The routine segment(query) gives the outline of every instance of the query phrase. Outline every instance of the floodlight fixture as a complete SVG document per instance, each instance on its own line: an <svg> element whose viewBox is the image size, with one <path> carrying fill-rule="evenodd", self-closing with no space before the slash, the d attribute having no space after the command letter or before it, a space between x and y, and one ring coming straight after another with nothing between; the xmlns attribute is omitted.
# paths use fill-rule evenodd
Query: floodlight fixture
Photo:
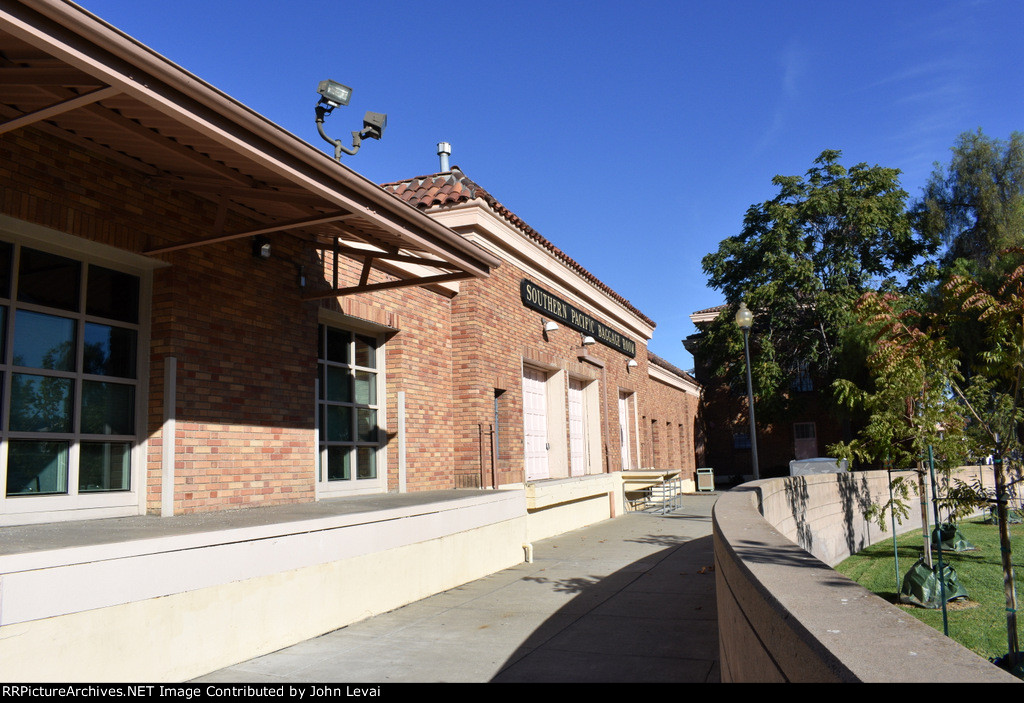
<svg viewBox="0 0 1024 703"><path fill-rule="evenodd" d="M317 91L321 96L320 102L325 103L332 109L336 107L348 105L352 92L351 88L335 81L327 79L320 82Z"/></svg>
<svg viewBox="0 0 1024 703"><path fill-rule="evenodd" d="M323 139L335 147L334 159L340 161L342 152L354 156L359 150L362 140L366 138L381 139L387 123L387 117L386 113L366 112L363 119L363 130L352 132L352 148L346 148L340 140L330 138L324 131L323 123L327 115L331 114L334 108L347 105L351 97L352 89L340 83L330 80L324 80L319 83L317 92L321 96L315 108L317 129Z"/></svg>
<svg viewBox="0 0 1024 703"><path fill-rule="evenodd" d="M371 138L380 140L387 123L387 115L383 113L379 113L367 111L364 115L363 121L364 129L358 134L363 138Z"/></svg>

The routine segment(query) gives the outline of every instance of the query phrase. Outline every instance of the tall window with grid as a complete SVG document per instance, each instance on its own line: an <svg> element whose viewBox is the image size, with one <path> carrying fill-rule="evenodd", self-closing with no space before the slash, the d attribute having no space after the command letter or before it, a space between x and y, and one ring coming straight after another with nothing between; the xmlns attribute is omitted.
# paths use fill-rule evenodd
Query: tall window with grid
<svg viewBox="0 0 1024 703"><path fill-rule="evenodd" d="M375 337L321 324L318 337L319 360L318 367L319 481L330 488L337 489L372 487L380 477L378 459L381 443L379 395L380 367L378 360L379 344Z"/></svg>
<svg viewBox="0 0 1024 703"><path fill-rule="evenodd" d="M45 496L71 496L132 490L132 450L139 440L137 426L140 284L139 276L33 248L0 242L0 377L2 381L2 453L5 499Z"/></svg>

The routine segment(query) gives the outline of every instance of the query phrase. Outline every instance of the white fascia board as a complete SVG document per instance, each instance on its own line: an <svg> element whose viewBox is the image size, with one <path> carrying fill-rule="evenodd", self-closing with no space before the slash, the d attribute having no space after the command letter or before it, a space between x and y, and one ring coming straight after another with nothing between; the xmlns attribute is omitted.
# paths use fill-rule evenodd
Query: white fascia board
<svg viewBox="0 0 1024 703"><path fill-rule="evenodd" d="M423 277L437 274L438 270L427 266L394 261L386 259L380 259L390 267L414 277ZM343 240L343 245L349 248L363 250L369 253L377 253L386 254L383 250L369 243L356 240ZM459 281L435 283L435 286L448 290L456 295L460 290ZM398 253L415 256L416 252L402 250ZM324 249L325 253L329 253L330 249ZM341 256L348 256L346 253ZM447 263L442 261L438 263Z"/></svg>
<svg viewBox="0 0 1024 703"><path fill-rule="evenodd" d="M721 315L723 311L719 310L714 311L707 311L694 313L689 316L691 320L694 324L700 323L711 322Z"/></svg>
<svg viewBox="0 0 1024 703"><path fill-rule="evenodd" d="M680 377L673 373L663 368L652 363L648 363L648 374L650 378L683 391L689 394L699 398L701 394L701 387L697 384L687 379Z"/></svg>
<svg viewBox="0 0 1024 703"><path fill-rule="evenodd" d="M642 338L645 344L652 338L654 327L637 316L591 282L568 267L549 252L478 199L439 210L431 210L427 212L438 221L487 251L511 263L536 279L537 283L562 296L568 301L604 317L607 323L614 323L630 335Z"/></svg>

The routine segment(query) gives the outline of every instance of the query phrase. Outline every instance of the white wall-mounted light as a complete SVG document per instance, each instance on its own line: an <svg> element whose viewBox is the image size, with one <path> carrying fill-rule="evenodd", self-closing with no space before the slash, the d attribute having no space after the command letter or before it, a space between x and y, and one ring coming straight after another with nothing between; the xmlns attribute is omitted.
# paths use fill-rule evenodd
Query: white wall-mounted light
<svg viewBox="0 0 1024 703"><path fill-rule="evenodd" d="M596 342L594 337L588 335L583 337L582 341L582 345L586 346L595 344Z"/></svg>
<svg viewBox="0 0 1024 703"><path fill-rule="evenodd" d="M272 252L271 243L267 237L260 235L252 238L252 255L256 258L265 259L269 259Z"/></svg>
<svg viewBox="0 0 1024 703"><path fill-rule="evenodd" d="M544 332L550 332L557 331L560 327L553 321L548 321L544 327Z"/></svg>
<svg viewBox="0 0 1024 703"><path fill-rule="evenodd" d="M634 359L630 359L627 363L627 367L630 368L634 368L638 366L638 362Z"/></svg>

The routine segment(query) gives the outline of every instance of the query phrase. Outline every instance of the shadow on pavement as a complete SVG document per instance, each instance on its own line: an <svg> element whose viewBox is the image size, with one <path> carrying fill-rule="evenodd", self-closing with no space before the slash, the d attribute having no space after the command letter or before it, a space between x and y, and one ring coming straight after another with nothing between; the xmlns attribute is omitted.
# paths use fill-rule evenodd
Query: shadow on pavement
<svg viewBox="0 0 1024 703"><path fill-rule="evenodd" d="M540 625L504 663L492 682L718 682L719 676L712 538L708 536L694 539L653 534L629 540L646 544L664 544L666 548L645 557L605 577L582 576L562 579L533 576L523 579L548 584L553 591L579 594Z"/></svg>

